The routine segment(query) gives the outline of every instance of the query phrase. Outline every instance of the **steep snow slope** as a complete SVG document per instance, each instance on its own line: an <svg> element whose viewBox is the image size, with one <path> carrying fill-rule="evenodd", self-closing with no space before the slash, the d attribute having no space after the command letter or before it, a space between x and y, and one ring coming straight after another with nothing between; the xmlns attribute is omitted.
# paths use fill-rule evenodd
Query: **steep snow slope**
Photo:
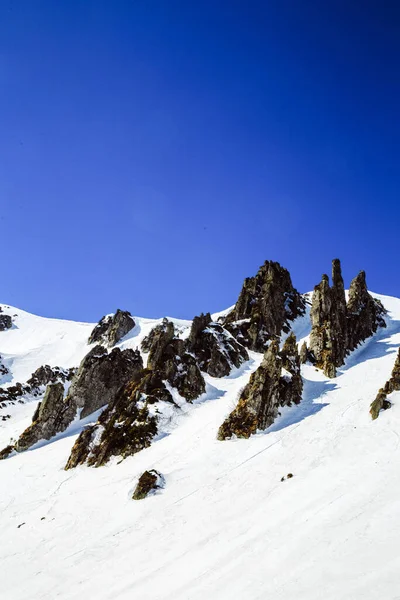
<svg viewBox="0 0 400 600"><path fill-rule="evenodd" d="M335 379L329 380L309 365L303 367L305 389L302 404L286 409L272 427L248 440L216 441L216 431L262 357L251 352L251 360L230 376L219 380L207 376L208 394L188 410L177 416L170 433L142 452L118 464L118 460L96 470L82 467L66 472L62 470L76 436L70 435L0 463L0 508L1 514L0 597L6 600L95 598L99 600L136 598L156 600L220 599L329 600L393 600L400 598L399 577L400 472L398 467L400 436L400 393L392 395L393 407L372 423L367 410L377 391L389 377L400 341L400 299L380 297L390 312L388 326L353 353ZM32 333L29 344L11 342L3 347L3 335L9 340L16 331L1 332L0 354L8 353L15 363L30 359L46 340L53 339L52 364L61 364L58 353L80 358L87 350L85 342L92 326L57 321L48 333L43 319L40 341ZM166 489L138 503L130 499L138 476L148 468L155 468L165 475ZM31 405L16 406L13 418L0 428L0 444L5 445L15 430L21 431L35 408ZM156 322L138 319L138 325L120 345L134 347ZM303 317L295 326L299 338L308 336L308 321ZM64 349L65 337L75 338L69 350ZM282 476L293 472L294 478L281 482Z"/></svg>

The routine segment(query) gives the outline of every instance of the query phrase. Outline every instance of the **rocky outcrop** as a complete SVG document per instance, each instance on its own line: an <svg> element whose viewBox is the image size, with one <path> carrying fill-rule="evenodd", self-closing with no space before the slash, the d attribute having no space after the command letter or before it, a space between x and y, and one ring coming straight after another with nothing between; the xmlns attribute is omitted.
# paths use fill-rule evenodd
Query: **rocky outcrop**
<svg viewBox="0 0 400 600"><path fill-rule="evenodd" d="M266 261L254 278L246 278L238 300L232 312L228 314L223 323L240 343L249 348L259 352L264 351L269 340L279 337L281 333L290 331L290 322L305 312L305 301L293 286L289 272L276 262Z"/></svg>
<svg viewBox="0 0 400 600"><path fill-rule="evenodd" d="M149 369L156 369L162 364L162 357L168 345L171 343L175 336L175 329L173 323L167 319L165 317L161 324L153 328L147 337L142 341L142 350L149 353L147 365Z"/></svg>
<svg viewBox="0 0 400 600"><path fill-rule="evenodd" d="M0 387L0 408L5 408L8 404L23 403L28 399L33 398L37 398L43 395L45 391L45 386L50 383L60 382L64 383L71 380L76 370L75 368L65 369L58 367L51 367L48 365L43 365L37 369L25 383L18 382L11 386L7 387Z"/></svg>
<svg viewBox="0 0 400 600"><path fill-rule="evenodd" d="M173 404L173 399L160 377L159 372L145 369L121 390L115 402L111 404L103 411L95 425L89 427L82 432L75 443L65 468L67 469L73 468L80 464L86 463L90 466L100 466L104 464L113 456L120 456L125 457L132 455L149 446L158 432L157 403L164 401Z"/></svg>
<svg viewBox="0 0 400 600"><path fill-rule="evenodd" d="M218 439L223 440L233 436L247 438L258 430L262 430L272 425L279 413L279 409L284 406L289 406L293 403L297 404L301 401L302 387L302 381L300 373L300 361L295 337L292 333L286 341L281 351L279 351L279 343L275 340L270 343L260 367L252 374L249 382L242 393L237 406L227 418L218 430Z"/></svg>
<svg viewBox="0 0 400 600"><path fill-rule="evenodd" d="M9 372L9 370L4 363L2 358L0 354L0 376L3 376L8 374Z"/></svg>
<svg viewBox="0 0 400 600"><path fill-rule="evenodd" d="M76 372L75 368L64 369L57 366L55 367L51 367L48 365L43 365L36 370L27 381L27 384L34 388L38 388L41 386L45 386L51 383L55 383L58 381L63 382L70 381L73 377Z"/></svg>
<svg viewBox="0 0 400 600"><path fill-rule="evenodd" d="M0 332L11 328L12 326L12 320L11 316L4 314L0 314Z"/></svg>
<svg viewBox="0 0 400 600"><path fill-rule="evenodd" d="M114 315L104 316L95 327L89 337L88 341L89 345L94 343L103 345L111 348L116 344L130 331L135 327L135 322L131 315L128 311L121 311L119 308Z"/></svg>
<svg viewBox="0 0 400 600"><path fill-rule="evenodd" d="M143 368L143 363L140 353L131 349L121 350L117 347L109 353L101 346L95 346L85 357L81 363L75 376L72 381L66 400L74 404L80 411L80 418L83 418L113 401L119 390Z"/></svg>
<svg viewBox="0 0 400 600"><path fill-rule="evenodd" d="M147 368L158 371L161 378L168 381L172 386L176 388L181 396L190 401L195 399L205 392L205 382L195 358L191 353L187 351L187 342L179 338L175 335L175 331L173 323L164 318L162 323L154 328L146 338L142 341L142 350L148 352Z"/></svg>
<svg viewBox="0 0 400 600"><path fill-rule="evenodd" d="M142 371L143 363L140 353L129 349L122 351L116 347L110 354L101 346L96 346L86 355L73 379L67 395L64 400L64 387L62 383L51 384L47 386L44 398L35 412L33 422L21 435L15 447L16 451L24 451L42 439L49 440L58 433L65 431L75 418L84 418L109 403L113 403L122 387Z"/></svg>
<svg viewBox="0 0 400 600"><path fill-rule="evenodd" d="M43 439L48 440L60 431L64 431L71 422L75 416L76 412L71 405L64 405L63 401L64 393L64 387L62 383L55 383L47 386L44 398L35 412L34 421L20 436L15 446L15 450L19 452L24 451Z"/></svg>
<svg viewBox="0 0 400 600"><path fill-rule="evenodd" d="M300 363L303 364L307 363L307 362L309 359L309 353L307 345L308 344L304 341L300 349L300 355L299 353L300 359Z"/></svg>
<svg viewBox="0 0 400 600"><path fill-rule="evenodd" d="M132 497L132 499L136 500L140 500L145 498L150 495L153 495L159 489L163 488L165 485L165 480L162 474L157 471L153 469L152 470L144 472L140 477Z"/></svg>
<svg viewBox="0 0 400 600"><path fill-rule="evenodd" d="M399 349L391 375L390 379L385 383L384 387L380 389L375 400L372 403L370 409L370 413L373 420L374 420L378 417L381 410L385 410L391 407L391 402L387 398L392 392L396 391L400 391L400 349Z"/></svg>
<svg viewBox="0 0 400 600"><path fill-rule="evenodd" d="M197 359L200 369L205 372L214 377L223 377L228 375L234 367L238 368L244 362L249 359L247 351L230 333L219 324L212 321L210 313L206 313L194 318L188 342L188 349Z"/></svg>
<svg viewBox="0 0 400 600"><path fill-rule="evenodd" d="M351 351L358 347L359 344L376 332L379 327L387 327L384 318L386 311L381 302L375 299L368 293L365 272L361 271L351 282L347 307L347 350Z"/></svg>
<svg viewBox="0 0 400 600"><path fill-rule="evenodd" d="M371 297L367 290L365 279L365 273L361 272L352 282L350 288L349 301L346 305L344 286L341 271L340 261L336 258L332 264L332 286L329 285L329 277L323 274L321 283L315 287L312 300L311 317L312 328L310 336L310 357L318 368L322 369L327 376L332 378L336 376L336 369L344 364L345 357L363 341L376 332L377 328L386 326L382 315L386 312L382 305Z"/></svg>

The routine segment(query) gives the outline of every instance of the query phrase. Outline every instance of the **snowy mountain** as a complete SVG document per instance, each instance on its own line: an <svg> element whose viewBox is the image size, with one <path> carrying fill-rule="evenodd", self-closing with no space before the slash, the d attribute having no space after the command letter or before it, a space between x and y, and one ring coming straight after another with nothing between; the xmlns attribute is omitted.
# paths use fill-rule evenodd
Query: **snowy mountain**
<svg viewBox="0 0 400 600"><path fill-rule="evenodd" d="M191 599L358 600L399 599L399 494L400 394L395 363L400 343L400 299L367 293L364 273L356 277L345 293L339 262L334 260L331 285L325 276L312 293L299 295L287 272L275 263L265 263L255 277L246 280L236 305L218 314L197 316L193 321L140 318L121 311L103 318L97 325L37 317L14 307L0 304L0 449L8 449L0 462L1 568L0 597L5 600L112 599L186 600ZM141 475L151 469L158 472L154 491L139 501L131 499ZM375 415L372 420L369 408L389 380Z"/></svg>

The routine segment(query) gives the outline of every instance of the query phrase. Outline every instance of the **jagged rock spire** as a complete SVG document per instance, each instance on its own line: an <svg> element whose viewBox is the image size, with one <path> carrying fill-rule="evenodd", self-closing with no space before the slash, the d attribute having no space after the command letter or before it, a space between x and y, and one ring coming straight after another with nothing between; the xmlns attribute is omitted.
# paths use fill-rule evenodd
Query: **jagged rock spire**
<svg viewBox="0 0 400 600"><path fill-rule="evenodd" d="M288 332L290 328L289 323L305 312L305 303L303 298L293 286L289 272L278 263L271 261L266 261L254 277L246 278L234 310L225 318L224 326L230 330L240 343L253 350L264 351L269 340L280 336L282 332Z"/></svg>
<svg viewBox="0 0 400 600"><path fill-rule="evenodd" d="M311 316L312 328L310 336L310 350L315 361L316 366L322 369L328 377L335 377L337 367L343 366L346 355L376 331L378 327L385 327L383 316L385 310L379 301L372 298L367 290L365 275L363 271L353 280L350 287L349 301L346 305L345 293L340 262L337 258L332 261L332 287L330 287L327 275L323 275L321 283L315 287L312 301Z"/></svg>
<svg viewBox="0 0 400 600"><path fill-rule="evenodd" d="M365 271L361 271L351 282L347 307L347 324L348 330L347 347L349 351L353 350L365 339L377 331L378 327L385 327L386 325L383 316L386 312L382 304L371 296L368 292L367 288Z"/></svg>

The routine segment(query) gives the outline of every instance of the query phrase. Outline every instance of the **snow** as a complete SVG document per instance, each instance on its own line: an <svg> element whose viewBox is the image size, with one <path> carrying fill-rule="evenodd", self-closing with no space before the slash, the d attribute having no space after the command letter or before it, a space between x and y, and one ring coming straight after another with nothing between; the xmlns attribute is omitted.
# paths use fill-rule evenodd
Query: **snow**
<svg viewBox="0 0 400 600"><path fill-rule="evenodd" d="M98 469L81 466L68 472L63 469L77 434L76 427L56 440L0 462L1 599L8 600L77 600L84 597L102 600L140 598L146 600L263 600L270 597L276 600L399 600L400 538L400 472L399 467L400 393L391 394L392 407L373 422L367 411L378 390L389 377L400 342L400 299L378 296L389 311L388 328L380 331L353 353L332 381L309 365L303 365L304 393L301 404L286 409L271 427L247 440L216 441L216 432L263 356L250 352L250 360L224 379L207 377L207 392L191 406L174 396L181 409L165 432L151 447L121 462L119 458ZM88 349L86 341L94 325L40 318L11 307L9 314L17 314L14 329L0 333L0 354L10 360L14 379L23 381L41 364L75 367ZM35 406L34 402L12 407L12 419L0 424L0 447L4 446L28 424ZM145 500L133 501L131 496L141 473L154 468L165 477L165 488ZM136 348L152 327L162 321L136 318L137 326L119 345ZM309 317L299 318L294 325L300 343L309 336ZM179 323L185 332L191 322ZM294 477L280 482L290 472Z"/></svg>

